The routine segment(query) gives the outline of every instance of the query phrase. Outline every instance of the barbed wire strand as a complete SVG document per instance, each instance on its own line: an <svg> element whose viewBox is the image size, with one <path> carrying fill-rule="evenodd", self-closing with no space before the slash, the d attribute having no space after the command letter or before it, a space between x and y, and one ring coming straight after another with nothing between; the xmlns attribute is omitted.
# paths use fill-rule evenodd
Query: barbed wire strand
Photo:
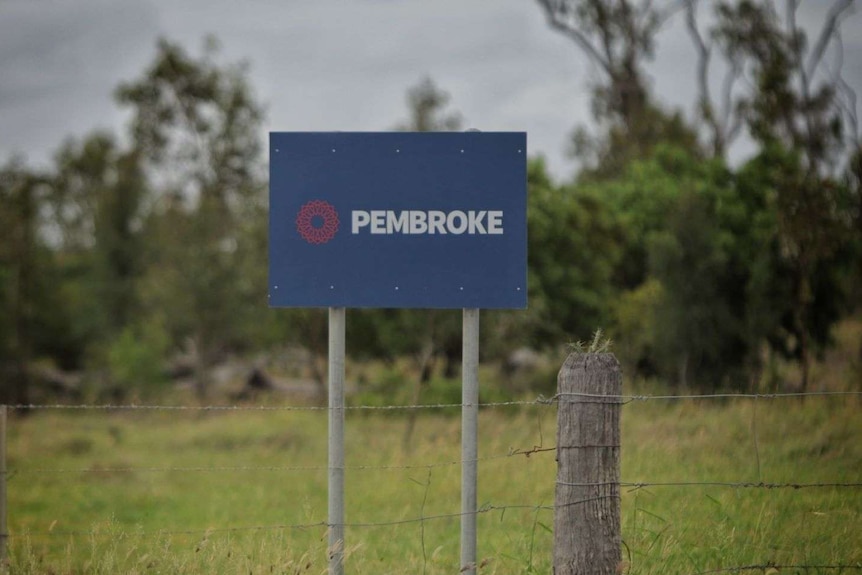
<svg viewBox="0 0 862 575"><path fill-rule="evenodd" d="M329 468L325 466L241 466L187 467L100 467L96 466L88 468L26 468L7 470L7 474L11 475L26 474L84 474L88 473L99 474L148 472L201 472L205 473L252 472L288 472L311 471L325 471ZM370 470L425 469L454 465L459 462L445 462L436 464L389 466L344 466L343 470Z"/></svg>
<svg viewBox="0 0 862 575"><path fill-rule="evenodd" d="M427 521L459 518L463 516L488 514L495 511L520 510L534 510L553 511L555 506L546 505L512 504L499 505L485 504L474 512L459 512L424 515L418 517L372 522L354 522L342 524L347 528L367 528L390 527ZM196 529L173 530L169 529L137 530L122 533L129 536L187 535L225 533L249 531L308 529L320 527L330 527L331 525L324 521L310 523L265 525ZM29 537L84 537L117 536L117 531L112 529L99 530L91 529L87 530L26 532L9 534L9 539L25 539ZM599 496L580 500L556 506L558 508L588 503L615 496Z"/></svg>
<svg viewBox="0 0 862 575"><path fill-rule="evenodd" d="M304 530L328 526L325 521L311 523L297 524L284 524L245 526L198 529L163 529L143 530L137 529L119 533L128 537L173 536L248 532L272 530ZM118 537L118 530L108 529L72 530L26 531L19 533L10 533L6 536L11 540L18 539L61 537Z"/></svg>
<svg viewBox="0 0 862 575"><path fill-rule="evenodd" d="M201 466L171 467L167 466L141 467L126 466L122 467L104 467L96 466L84 468L23 468L7 470L6 474L12 476L20 474L64 474L158 472L244 472L267 471L277 472L312 471L326 471L330 467L322 465L317 466L215 466L207 467ZM529 458L532 454L554 450L556 448L538 448L534 447L529 449L513 449L506 453L482 457L471 460L452 460L426 464L380 465L347 465L342 468L347 471L360 470L426 470L443 467L460 465L469 462L485 462L515 457L523 455Z"/></svg>
<svg viewBox="0 0 862 575"><path fill-rule="evenodd" d="M862 483L850 482L799 483L740 482L728 482L706 481L702 482L688 481L664 482L597 482L573 483L556 481L557 485L573 487L596 487L615 486L630 488L630 492L649 487L716 487L762 489L791 489L795 490L813 488L862 488Z"/></svg>
<svg viewBox="0 0 862 575"><path fill-rule="evenodd" d="M849 569L862 570L862 564L832 564L814 565L792 564L766 563L764 564L726 567L703 571L697 573L694 575L706 575L722 573L728 573L744 571L752 571L772 569L778 570L785 569L820 570L842 570Z"/></svg>
<svg viewBox="0 0 862 575"><path fill-rule="evenodd" d="M558 393L547 401L556 401L563 397L577 397L597 399L616 400L626 403L640 401L663 400L691 400L714 399L773 399L842 396L862 396L862 391L812 391L810 392L773 393L723 393L701 394L661 395L608 395L573 392Z"/></svg>
<svg viewBox="0 0 862 575"><path fill-rule="evenodd" d="M376 405L348 405L341 408L331 408L327 406L287 405L205 405L201 406L187 405L150 405L128 404L22 404L6 405L10 410L71 410L138 411L212 411L219 412L242 411L300 411L323 412L333 409L342 409L346 411L381 411L459 408L473 404L451 403L431 404ZM479 403L479 407L484 408L548 405L553 404L552 400L541 398L534 400L527 400Z"/></svg>
<svg viewBox="0 0 862 575"><path fill-rule="evenodd" d="M605 404L609 399L626 403L640 401L663 400L745 399L780 399L784 398L862 396L862 391L812 391L808 392L776 393L725 393L669 395L607 395L572 392L560 393L548 398L540 396L533 400L520 400L480 403L479 408L517 407L551 405L558 402L561 397L576 397L601 400ZM306 411L324 412L333 409L327 406L287 405L205 405L201 406L185 405L98 404L12 404L5 406L13 410L94 410L117 411ZM435 404L369 405L350 405L335 409L342 409L346 411L383 411L461 408L472 404L454 403L439 403Z"/></svg>
<svg viewBox="0 0 862 575"><path fill-rule="evenodd" d="M7 475L11 477L20 474L63 474L161 472L200 472L207 473L250 472L278 472L323 471L329 470L327 466L225 466L203 467L96 467L85 468L27 468L7 470ZM814 488L862 488L862 482L811 482L813 483L746 481L727 482L711 481L681 481L659 482L640 481L602 482L587 482L575 483L557 481L557 485L573 487L593 487L616 486L627 488L631 491L652 487L720 487L750 489L792 489L796 490ZM431 470L436 468L462 465L466 460L453 460L428 464L382 465L360 465L343 467L345 471L408 470ZM483 457L465 462L484 462L503 459L540 452L552 451L556 448L533 449L525 451L517 450L504 454Z"/></svg>
<svg viewBox="0 0 862 575"><path fill-rule="evenodd" d="M22 474L89 474L152 472L187 472L218 473L241 472L285 472L322 471L329 470L328 466L197 466L105 467L96 465L84 468L14 468L6 471L7 478ZM635 490L648 487L718 487L774 489L787 488L797 489L814 488L862 488L862 482L820 482L816 483L747 481L721 482L717 481L680 481L662 482L636 481L629 482L575 483L557 482L558 485L577 487L593 487L609 485L617 485ZM511 458L524 455L527 459L537 453L545 453L557 451L557 446L546 447L534 446L528 449L512 448L507 453L487 456L469 460L456 459L426 464L374 465L346 465L342 469L348 471L403 470L428 470L444 467L457 466L467 463L479 463ZM581 445L577 446L565 446L562 448L598 448L619 447L619 445Z"/></svg>

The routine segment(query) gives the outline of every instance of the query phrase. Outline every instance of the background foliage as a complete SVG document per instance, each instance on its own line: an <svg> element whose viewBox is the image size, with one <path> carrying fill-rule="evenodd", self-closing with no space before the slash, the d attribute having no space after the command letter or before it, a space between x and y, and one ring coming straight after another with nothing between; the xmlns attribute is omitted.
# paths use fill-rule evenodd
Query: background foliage
<svg viewBox="0 0 862 575"><path fill-rule="evenodd" d="M530 309L525 312L487 312L483 324L483 357L511 376L527 350L552 351L603 328L613 339L630 375L658 378L671 387L701 390L811 388L811 360L828 348L834 323L857 312L862 274L862 160L854 94L841 77L839 53L842 21L853 2L836 1L821 30L810 38L795 24L796 1L786 1L784 17L767 1L733 0L707 4L593 0L538 0L552 30L565 36L597 66L592 88L593 126L574 129L571 150L580 171L571 180L555 181L540 156L529 159L528 189ZM323 392L326 321L323 311L266 309L266 169L260 137L265 117L243 66L221 62L213 40L197 55L168 40L159 40L151 64L137 78L118 87L115 98L131 117L127 134L96 133L60 144L51 168L40 172L13 158L0 167L0 337L3 403L27 403L35 393L100 394L118 398L139 396L180 373L191 376L199 398L208 396L216 369L235 356L276 371L286 349L299 350L292 363ZM456 376L460 345L459 315L446 311L376 310L351 312L348 335L351 354L393 368L399 360L416 383L410 396L416 402L432 380ZM684 17L699 57L699 96L691 111L671 109L652 94L646 69L663 23ZM407 92L407 117L395 129L422 131L458 130L467 125L432 79L424 78ZM754 152L744 161L730 163L727 151L738 137L746 137ZM723 60L728 75L719 94L705 78L715 60ZM799 366L793 380L777 376L778 361Z"/></svg>

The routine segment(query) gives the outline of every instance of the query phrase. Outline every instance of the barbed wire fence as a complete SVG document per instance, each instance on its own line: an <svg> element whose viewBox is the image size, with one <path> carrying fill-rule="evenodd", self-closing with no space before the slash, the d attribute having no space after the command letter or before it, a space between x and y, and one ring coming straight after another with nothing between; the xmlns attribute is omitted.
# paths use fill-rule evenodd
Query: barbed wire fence
<svg viewBox="0 0 862 575"><path fill-rule="evenodd" d="M107 533L92 529L32 531L10 533L7 526L6 490L8 481L17 476L110 473L145 473L168 472L195 473L292 472L326 471L328 466L165 466L71 467L6 467L6 442L7 410L31 412L65 411L84 412L327 412L329 407L302 405L202 405L110 404L20 404L1 406L0 445L0 551L5 562L7 542L19 539L111 536ZM477 508L476 515L515 510L542 512L556 512L564 507L578 506L610 497L619 499L620 490L631 492L649 488L719 488L755 490L861 489L862 481L789 482L741 481L681 481L659 481L637 480L609 482L554 482L564 487L613 488L616 494L585 498L554 505L522 503L487 503ZM630 405L637 403L750 399L755 401L834 397L862 398L862 391L810 391L789 393L732 393L659 395L623 394L559 393L549 398L540 396L533 400L480 403L482 409L514 407L537 407L556 408L562 398L583 403ZM169 528L133 531L131 535L138 537L218 534L305 530L331 527L325 520L300 523L213 527L202 529ZM760 571L766 573L777 572L783 569L794 569L799 572L820 571L862 571L862 563L830 564L793 564L765 561L763 563L722 567L690 574L699 575ZM463 517L463 512L425 514L425 500L418 516L382 521L361 521L344 523L345 528L363 529L417 524L424 528L425 522ZM464 407L461 403L439 403L435 404L371 405L347 405L343 410L357 412L437 411ZM379 465L346 465L343 469L352 471L423 470L464 465L464 460L451 459L427 464ZM541 445L511 449L506 452L475 458L477 463L556 452L558 446L545 446ZM760 472L759 452L756 446L758 477ZM422 548L425 555L423 530ZM429 477L424 497L430 484ZM756 429L754 440L757 447Z"/></svg>

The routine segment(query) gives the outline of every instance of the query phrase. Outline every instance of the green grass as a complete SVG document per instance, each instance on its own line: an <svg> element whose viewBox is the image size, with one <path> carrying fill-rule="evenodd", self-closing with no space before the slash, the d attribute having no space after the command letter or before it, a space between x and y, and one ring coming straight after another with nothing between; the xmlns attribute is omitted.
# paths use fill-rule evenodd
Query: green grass
<svg viewBox="0 0 862 575"><path fill-rule="evenodd" d="M324 412L247 411L239 412L42 412L9 420L9 553L12 573L66 574L79 573L325 573L327 567L326 506L326 416ZM703 481L801 483L862 481L862 420L859 403L853 398L811 398L804 402L789 399L682 402L637 402L623 407L623 482ZM622 510L625 569L630 574L696 573L726 566L758 564L862 564L862 488L766 489L655 486L623 491ZM414 518L456 514L460 507L460 466L444 464L460 459L460 419L426 412L419 417L410 449L403 449L404 417L349 412L346 435L347 465L372 468L347 470L346 522L405 524L347 527L346 573L458 573L460 519L451 517L409 522ZM554 504L554 452L506 456L513 451L555 445L555 412L552 406L526 409L496 408L482 411L480 418L480 458L479 506L511 507L478 515L480 573L549 573L551 569L553 512L536 507ZM382 469L378 467L438 464L434 468ZM838 573L833 570L783 570L787 573ZM220 469L270 466L275 469Z"/></svg>

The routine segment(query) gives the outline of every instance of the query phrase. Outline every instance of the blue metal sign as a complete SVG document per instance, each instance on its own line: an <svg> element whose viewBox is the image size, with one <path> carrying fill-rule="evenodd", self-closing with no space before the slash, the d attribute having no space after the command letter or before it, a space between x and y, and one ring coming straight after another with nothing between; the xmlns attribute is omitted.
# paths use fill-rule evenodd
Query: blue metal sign
<svg viewBox="0 0 862 575"><path fill-rule="evenodd" d="M447 133L270 133L269 305L279 307L465 308L526 308L527 301L526 244L526 134L481 132Z"/></svg>

